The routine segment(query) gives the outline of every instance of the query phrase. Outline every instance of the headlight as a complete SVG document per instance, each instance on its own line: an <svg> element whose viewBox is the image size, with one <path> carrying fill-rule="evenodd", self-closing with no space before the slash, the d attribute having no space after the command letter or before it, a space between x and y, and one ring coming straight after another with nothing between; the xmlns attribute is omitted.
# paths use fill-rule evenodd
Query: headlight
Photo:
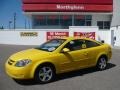
<svg viewBox="0 0 120 90"><path fill-rule="evenodd" d="M16 62L15 66L19 67L23 67L32 62L30 61L32 60L26 59L25 60L21 60Z"/></svg>

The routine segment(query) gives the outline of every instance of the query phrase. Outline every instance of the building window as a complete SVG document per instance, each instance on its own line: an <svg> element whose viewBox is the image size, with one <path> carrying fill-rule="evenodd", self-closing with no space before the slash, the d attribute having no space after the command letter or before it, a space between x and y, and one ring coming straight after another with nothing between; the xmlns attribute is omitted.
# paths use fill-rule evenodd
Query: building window
<svg viewBox="0 0 120 90"><path fill-rule="evenodd" d="M97 25L99 28L100 29L110 29L110 21L99 21L98 20Z"/></svg>
<svg viewBox="0 0 120 90"><path fill-rule="evenodd" d="M103 25L104 27L103 22L104 21L99 21L98 20L97 25L99 28L99 29L103 29Z"/></svg>
<svg viewBox="0 0 120 90"><path fill-rule="evenodd" d="M74 19L75 17L74 22L75 26L84 26L85 24L85 19L84 15L75 15Z"/></svg>
<svg viewBox="0 0 120 90"><path fill-rule="evenodd" d="M75 15L74 18L74 22L75 26L91 26L92 16L90 15Z"/></svg>
<svg viewBox="0 0 120 90"><path fill-rule="evenodd" d="M47 16L47 25L59 25L59 16L54 15L51 15Z"/></svg>
<svg viewBox="0 0 120 90"><path fill-rule="evenodd" d="M69 26L72 26L72 16L70 15L64 15L60 16L60 25L64 27L65 28L69 28Z"/></svg>
<svg viewBox="0 0 120 90"><path fill-rule="evenodd" d="M85 18L85 26L91 26L92 18L92 16L90 15L86 15Z"/></svg>
<svg viewBox="0 0 120 90"><path fill-rule="evenodd" d="M105 21L104 24L104 29L110 29L110 21Z"/></svg>
<svg viewBox="0 0 120 90"><path fill-rule="evenodd" d="M42 26L45 25L46 25L46 16L42 15L38 16L35 16L34 19L34 25L37 26L41 26L42 24Z"/></svg>

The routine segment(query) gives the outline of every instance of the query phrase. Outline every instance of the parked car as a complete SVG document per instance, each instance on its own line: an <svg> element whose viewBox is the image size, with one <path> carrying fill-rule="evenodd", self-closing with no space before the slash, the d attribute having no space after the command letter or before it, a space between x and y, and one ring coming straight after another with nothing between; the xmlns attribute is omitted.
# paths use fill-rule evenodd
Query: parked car
<svg viewBox="0 0 120 90"><path fill-rule="evenodd" d="M64 73L67 72L71 71L85 68L97 66L95 67L99 70L103 70L106 68L107 64L107 63L110 59L112 55L112 53L110 45L93 40L89 39L81 38L67 37L69 38L59 39L53 39L44 43L45 44L40 45L39 47L21 51L17 53L16 53L9 57L5 65L6 71L7 74L11 77L15 79L33 79L33 78L41 83L47 83L55 79L56 74Z"/></svg>

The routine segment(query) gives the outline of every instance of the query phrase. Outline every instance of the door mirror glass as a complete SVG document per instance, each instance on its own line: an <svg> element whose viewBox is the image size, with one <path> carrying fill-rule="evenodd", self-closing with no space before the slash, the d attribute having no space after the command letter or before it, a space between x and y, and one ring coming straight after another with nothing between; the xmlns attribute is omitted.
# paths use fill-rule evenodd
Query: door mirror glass
<svg viewBox="0 0 120 90"><path fill-rule="evenodd" d="M67 48L63 48L62 52L65 53L65 52L69 52L70 50Z"/></svg>

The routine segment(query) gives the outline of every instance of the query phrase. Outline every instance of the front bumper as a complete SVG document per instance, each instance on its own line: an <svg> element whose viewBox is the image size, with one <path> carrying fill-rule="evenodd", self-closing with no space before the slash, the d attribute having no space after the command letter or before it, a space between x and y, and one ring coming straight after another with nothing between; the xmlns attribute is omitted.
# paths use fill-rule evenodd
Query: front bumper
<svg viewBox="0 0 120 90"><path fill-rule="evenodd" d="M6 73L11 77L17 79L32 79L33 78L31 74L31 65L28 65L24 67L17 67L13 65L9 65L6 61L5 67Z"/></svg>

